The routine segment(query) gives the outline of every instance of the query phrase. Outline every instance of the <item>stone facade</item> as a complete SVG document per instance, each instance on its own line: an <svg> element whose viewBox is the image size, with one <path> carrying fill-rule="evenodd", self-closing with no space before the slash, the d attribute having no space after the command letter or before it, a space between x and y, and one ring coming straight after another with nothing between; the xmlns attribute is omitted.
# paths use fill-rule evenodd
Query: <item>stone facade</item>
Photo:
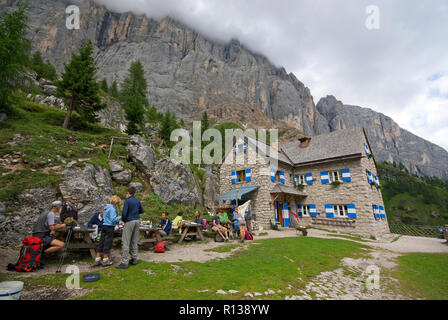
<svg viewBox="0 0 448 320"><path fill-rule="evenodd" d="M304 165L289 165L279 161L277 171L284 171L285 185L296 189L294 175L301 176L312 172L313 178L313 185L305 185L300 191L306 194L306 196L291 195L285 194L271 195L272 190L279 181L272 182L269 164L265 164L263 157L257 156L256 165L249 161L249 154L252 154L250 145L247 153L240 152L236 158L235 164L224 163L220 169L220 177L221 195L233 189L252 186L260 186L257 190L247 195L243 200L252 200L253 215L256 225L265 229L270 227L271 221L276 215L274 207L275 200L281 203L288 201L289 210L297 214L297 205L316 205L318 217L303 216L303 222L314 227L326 229L338 232L354 234L366 237L374 237L378 239L386 237L390 234L387 219L376 220L373 211L373 204L384 207L381 189L369 184L366 169L377 176L377 169L374 159L369 157L360 151L359 155L338 159L326 160ZM356 207L356 220L345 217L326 218L325 204L341 205L345 206L353 203ZM321 183L321 171L338 171L342 180L342 169L350 169L351 182L343 182L338 186ZM232 183L232 172L245 170L250 168L252 177L250 182L245 181Z"/></svg>

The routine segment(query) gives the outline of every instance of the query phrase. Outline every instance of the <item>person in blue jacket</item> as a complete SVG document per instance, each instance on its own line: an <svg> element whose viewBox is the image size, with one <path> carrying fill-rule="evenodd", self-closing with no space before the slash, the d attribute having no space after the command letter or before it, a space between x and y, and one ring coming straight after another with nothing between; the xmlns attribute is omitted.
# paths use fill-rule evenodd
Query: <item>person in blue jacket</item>
<svg viewBox="0 0 448 320"><path fill-rule="evenodd" d="M103 223L100 241L99 245L97 249L97 254L94 265L95 267L101 265L105 267L113 265L112 261L109 258L110 253L112 246L114 235L114 231L115 227L122 217L117 215L117 206L121 203L121 199L117 196L114 196L110 198L109 202L104 209L103 214ZM103 261L101 261L101 254L103 254Z"/></svg>
<svg viewBox="0 0 448 320"><path fill-rule="evenodd" d="M121 269L127 269L129 263L132 265L137 265L138 245L140 230L140 216L144 211L141 203L135 196L136 190L134 187L130 187L127 194L127 200L125 201L122 213L122 220L125 224L124 225L122 239L122 259L121 264L117 265L116 268Z"/></svg>
<svg viewBox="0 0 448 320"><path fill-rule="evenodd" d="M88 227L90 228L94 228L98 227L98 232L101 232L104 220L103 217L104 208L102 208L101 212L98 212L94 214L94 215L88 223Z"/></svg>

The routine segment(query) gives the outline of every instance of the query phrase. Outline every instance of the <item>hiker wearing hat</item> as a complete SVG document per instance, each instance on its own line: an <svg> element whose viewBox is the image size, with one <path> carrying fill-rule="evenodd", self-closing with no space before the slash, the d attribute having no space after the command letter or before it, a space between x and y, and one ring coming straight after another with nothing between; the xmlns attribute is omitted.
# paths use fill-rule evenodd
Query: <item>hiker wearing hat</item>
<svg viewBox="0 0 448 320"><path fill-rule="evenodd" d="M69 201L67 201L65 205L62 208L61 214L60 215L60 219L62 223L67 223L64 221L68 218L72 218L76 221L78 221L78 207L77 202L78 200L76 196L72 196Z"/></svg>
<svg viewBox="0 0 448 320"><path fill-rule="evenodd" d="M42 239L45 247L49 247L43 253L50 254L62 250L64 247L64 242L54 239L54 231L63 228L67 226L64 224L55 225L55 215L61 211L63 205L61 201L56 201L52 203L52 207L50 211L42 213L39 217L34 227L33 232L33 236L37 237Z"/></svg>

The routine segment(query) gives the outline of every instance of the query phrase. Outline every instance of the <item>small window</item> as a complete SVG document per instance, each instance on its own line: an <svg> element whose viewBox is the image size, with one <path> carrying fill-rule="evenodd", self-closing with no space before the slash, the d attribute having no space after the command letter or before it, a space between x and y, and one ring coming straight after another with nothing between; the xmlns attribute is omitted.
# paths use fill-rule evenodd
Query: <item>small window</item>
<svg viewBox="0 0 448 320"><path fill-rule="evenodd" d="M330 183L335 182L341 182L341 178L340 180L341 175L339 171L333 171L329 173Z"/></svg>
<svg viewBox="0 0 448 320"><path fill-rule="evenodd" d="M298 175L297 178L297 183L300 185L306 185L307 183L306 184L306 179L305 175Z"/></svg>
<svg viewBox="0 0 448 320"><path fill-rule="evenodd" d="M238 183L245 182L246 180L246 171L244 170L240 171L237 171L237 181Z"/></svg>
<svg viewBox="0 0 448 320"><path fill-rule="evenodd" d="M347 217L348 215L348 210L347 205L335 205L334 208L335 217Z"/></svg>
<svg viewBox="0 0 448 320"><path fill-rule="evenodd" d="M310 214L310 206L308 205L304 205L303 208L303 216L309 216Z"/></svg>

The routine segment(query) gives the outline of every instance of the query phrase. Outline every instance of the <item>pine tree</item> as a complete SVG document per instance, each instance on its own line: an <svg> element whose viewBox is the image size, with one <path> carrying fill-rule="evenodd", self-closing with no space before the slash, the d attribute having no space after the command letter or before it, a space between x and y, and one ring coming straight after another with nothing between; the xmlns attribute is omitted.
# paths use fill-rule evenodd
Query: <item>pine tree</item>
<svg viewBox="0 0 448 320"><path fill-rule="evenodd" d="M117 99L119 98L119 93L118 86L116 81L113 81L113 82L109 89L109 92L111 96Z"/></svg>
<svg viewBox="0 0 448 320"><path fill-rule="evenodd" d="M100 110L105 107L99 95L99 85L95 79L95 75L97 70L93 57L93 45L90 39L81 46L79 54L72 54L71 61L68 65L65 65L65 70L60 81L57 81L58 92L64 99L68 109L62 128L68 129L73 111L77 111L81 116L83 120L94 123L97 119L95 112Z"/></svg>
<svg viewBox="0 0 448 320"><path fill-rule="evenodd" d="M4 11L0 16L0 104L0 110L9 113L11 110L9 106L11 96L14 90L24 82L24 72L29 64L29 54L32 48L30 41L26 38L28 25L27 27L28 19L26 13L28 6L27 1L16 10L8 13Z"/></svg>
<svg viewBox="0 0 448 320"><path fill-rule="evenodd" d="M31 59L30 68L36 72L37 76L38 79L42 78L54 81L57 79L57 73L55 68L48 60L44 62L40 51L36 51L33 55Z"/></svg>
<svg viewBox="0 0 448 320"><path fill-rule="evenodd" d="M151 123L157 123L155 122L159 121L159 114L154 106L153 106L148 110L147 115L147 121Z"/></svg>
<svg viewBox="0 0 448 320"><path fill-rule="evenodd" d="M141 130L140 128L143 123L144 119L145 108L149 105L148 101L146 97L147 83L144 73L144 68L139 59L138 61L132 63L127 76L123 82L121 87L122 89L120 94L128 124L127 132L129 135L140 134Z"/></svg>
<svg viewBox="0 0 448 320"><path fill-rule="evenodd" d="M173 131L179 128L175 115L173 114L168 110L163 117L161 121L161 125L159 133L159 135L164 141L166 146L170 147L174 144L170 141L172 131Z"/></svg>
<svg viewBox="0 0 448 320"><path fill-rule="evenodd" d="M204 112L201 120L201 127L202 133L203 135L205 131L208 130L210 125L207 112Z"/></svg>
<svg viewBox="0 0 448 320"><path fill-rule="evenodd" d="M110 92L109 91L108 84L106 78L104 78L101 83L101 89L106 93Z"/></svg>

